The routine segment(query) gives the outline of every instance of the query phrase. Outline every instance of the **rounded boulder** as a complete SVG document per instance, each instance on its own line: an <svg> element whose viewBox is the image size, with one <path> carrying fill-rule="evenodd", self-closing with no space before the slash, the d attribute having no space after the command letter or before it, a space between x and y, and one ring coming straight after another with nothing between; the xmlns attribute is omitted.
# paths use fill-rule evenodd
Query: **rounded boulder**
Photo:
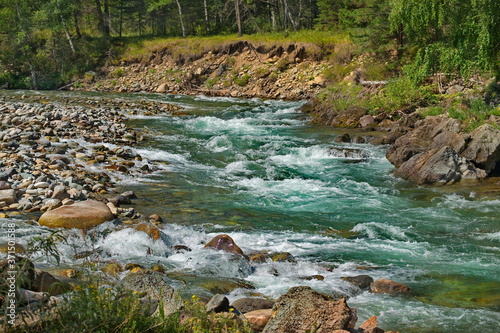
<svg viewBox="0 0 500 333"><path fill-rule="evenodd" d="M52 228L66 228L68 229L75 228L83 230L89 230L98 225L108 221L114 220L113 215L107 205L99 201L89 200L90 201L79 202L72 205L59 207L59 208L46 212L39 218L38 224Z"/></svg>

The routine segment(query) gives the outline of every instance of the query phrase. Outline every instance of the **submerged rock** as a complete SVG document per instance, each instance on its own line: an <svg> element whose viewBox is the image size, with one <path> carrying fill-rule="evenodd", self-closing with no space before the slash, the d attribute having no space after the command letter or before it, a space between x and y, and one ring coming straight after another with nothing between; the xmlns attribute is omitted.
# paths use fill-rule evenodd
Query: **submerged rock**
<svg viewBox="0 0 500 333"><path fill-rule="evenodd" d="M329 296L319 293L308 287L294 287L278 299L272 309L272 315L263 332L268 333L303 332L314 331L318 333L324 333L331 332L335 330L351 328L352 321L354 314L352 310L346 305L346 299L336 300Z"/></svg>
<svg viewBox="0 0 500 333"><path fill-rule="evenodd" d="M213 248L219 250L223 250L232 253L236 253L245 256L244 252L236 245L234 241L230 236L226 234L222 234L215 237L204 246L207 248Z"/></svg>
<svg viewBox="0 0 500 333"><path fill-rule="evenodd" d="M92 200L80 202L67 206L63 206L45 213L39 218L38 224L52 228L77 228L85 231L105 222L110 221L114 219L113 215L107 205L101 202Z"/></svg>
<svg viewBox="0 0 500 333"><path fill-rule="evenodd" d="M368 275L357 275L359 276L341 277L341 279L349 282L362 290L366 290L370 288L370 284L375 281L374 280L374 279Z"/></svg>
<svg viewBox="0 0 500 333"><path fill-rule="evenodd" d="M376 293L399 294L409 294L412 290L407 286L403 284L398 283L388 279L379 279L370 284L370 288L371 292Z"/></svg>

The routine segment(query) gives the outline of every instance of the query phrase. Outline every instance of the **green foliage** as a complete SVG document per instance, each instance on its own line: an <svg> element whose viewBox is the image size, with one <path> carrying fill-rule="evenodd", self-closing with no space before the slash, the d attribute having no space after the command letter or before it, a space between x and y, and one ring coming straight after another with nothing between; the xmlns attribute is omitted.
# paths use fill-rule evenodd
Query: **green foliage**
<svg viewBox="0 0 500 333"><path fill-rule="evenodd" d="M62 230L55 230L44 236L36 236L31 239L28 243L26 253L33 261L43 256L49 259L54 258L58 266L60 263L60 254L57 245L61 242L65 242L66 238L62 234Z"/></svg>
<svg viewBox="0 0 500 333"><path fill-rule="evenodd" d="M130 291L117 289L97 283L90 283L76 288L66 296L66 300L51 311L45 313L37 327L37 331L50 332L100 332L104 333L111 332L182 332L176 315L167 318L161 313L157 316L148 315L149 302L142 303L140 299L141 295Z"/></svg>
<svg viewBox="0 0 500 333"><path fill-rule="evenodd" d="M407 77L403 75L402 77L392 80L380 91L378 95L373 98L371 102L372 106L372 112L376 113L381 112L385 112L389 113L397 111L401 111L408 113L415 110L419 106L425 106L432 97L431 93L425 88L418 86Z"/></svg>
<svg viewBox="0 0 500 333"><path fill-rule="evenodd" d="M428 106L430 107L423 108L419 110L419 113L425 118L429 116L435 116L443 114L445 111L443 107L439 106Z"/></svg>
<svg viewBox="0 0 500 333"><path fill-rule="evenodd" d="M341 83L339 84L333 85L327 88L318 95L318 99L329 106L330 109L335 113L357 107L366 108L367 102L360 94L362 90L361 86L354 85L350 85L346 83Z"/></svg>
<svg viewBox="0 0 500 333"><path fill-rule="evenodd" d="M237 316L230 313L221 313L217 314L213 313L207 313L205 304L197 297L194 295L190 301L185 302L184 313L188 318L183 325L183 327L187 332L194 333L209 333L213 332L236 333L252 333L253 331L247 323L243 323L236 320Z"/></svg>
<svg viewBox="0 0 500 333"><path fill-rule="evenodd" d="M119 78L124 76L126 73L124 69L122 68L117 68L110 73L111 77L115 78Z"/></svg>
<svg viewBox="0 0 500 333"><path fill-rule="evenodd" d="M233 79L233 80L236 84L240 86L244 86L247 85L250 78L250 75L246 74L240 77L235 76Z"/></svg>
<svg viewBox="0 0 500 333"><path fill-rule="evenodd" d="M486 122L491 115L496 116L500 116L500 107L495 107L487 104L484 100L478 99L473 99L471 100L461 101L459 100L452 106L448 109L448 115L452 118L458 119L464 121L464 129L469 132L473 130Z"/></svg>
<svg viewBox="0 0 500 333"><path fill-rule="evenodd" d="M463 75L470 75L473 71L480 70L492 71L498 75L500 74L500 19L500 2L496 0L451 0L446 2L434 0L389 0L391 29L398 34L400 44L407 42L409 46L416 45L417 49L413 66L414 74L420 68L417 79L424 75L431 75L439 71L447 73L457 72Z"/></svg>

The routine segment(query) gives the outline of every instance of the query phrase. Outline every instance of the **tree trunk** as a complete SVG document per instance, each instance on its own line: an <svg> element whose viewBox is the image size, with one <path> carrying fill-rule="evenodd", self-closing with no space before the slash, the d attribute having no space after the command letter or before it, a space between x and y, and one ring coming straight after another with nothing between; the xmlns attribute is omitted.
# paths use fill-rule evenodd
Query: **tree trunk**
<svg viewBox="0 0 500 333"><path fill-rule="evenodd" d="M240 4L239 0L236 0L235 2L235 6L236 18L238 30L238 37L242 37L242 28L241 19Z"/></svg>
<svg viewBox="0 0 500 333"><path fill-rule="evenodd" d="M183 38L187 37L185 28L183 15L182 12L182 8L179 0L176 0L177 6L178 6L178 10L180 18L180 22L181 24L182 34Z"/></svg>
<svg viewBox="0 0 500 333"><path fill-rule="evenodd" d="M123 0L120 0L119 17L119 35L120 39L122 37L123 27Z"/></svg>
<svg viewBox="0 0 500 333"><path fill-rule="evenodd" d="M210 24L209 20L208 9L207 0L204 0L204 9L205 19L206 29L207 35L210 31Z"/></svg>
<svg viewBox="0 0 500 333"><path fill-rule="evenodd" d="M110 36L110 17L109 4L109 0L104 0L104 21L105 25L104 26L105 30L105 34L106 36Z"/></svg>
<svg viewBox="0 0 500 333"><path fill-rule="evenodd" d="M274 1L272 1L272 0L268 2L270 13L271 24L271 28L274 32L276 29L276 10L275 6Z"/></svg>
<svg viewBox="0 0 500 333"><path fill-rule="evenodd" d="M82 37L81 32L79 26L78 13L75 12L73 15L74 22L76 34L78 38L80 38Z"/></svg>
<svg viewBox="0 0 500 333"><path fill-rule="evenodd" d="M65 20L62 14L59 1L56 2L56 3L60 19L64 28L65 34L71 49L71 50L74 56L76 53L72 40L70 33L69 33L67 25Z"/></svg>
<svg viewBox="0 0 500 333"><path fill-rule="evenodd" d="M95 0L96 12L97 12L99 29L104 36L109 37L109 31L107 31L105 23L105 20L101 5L101 1L99 0Z"/></svg>

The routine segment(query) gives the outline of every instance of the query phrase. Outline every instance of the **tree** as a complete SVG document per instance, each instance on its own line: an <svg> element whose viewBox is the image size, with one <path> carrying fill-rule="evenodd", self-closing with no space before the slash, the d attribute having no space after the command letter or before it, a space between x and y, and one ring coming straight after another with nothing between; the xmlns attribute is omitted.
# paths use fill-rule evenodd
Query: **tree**
<svg viewBox="0 0 500 333"><path fill-rule="evenodd" d="M418 76L430 75L439 71L450 72L459 72L465 75L470 74L473 69L492 70L500 76L500 1L494 0L390 0L390 19L392 30L399 35L400 45L405 40L412 45L418 47L414 67L414 72L418 71Z"/></svg>

